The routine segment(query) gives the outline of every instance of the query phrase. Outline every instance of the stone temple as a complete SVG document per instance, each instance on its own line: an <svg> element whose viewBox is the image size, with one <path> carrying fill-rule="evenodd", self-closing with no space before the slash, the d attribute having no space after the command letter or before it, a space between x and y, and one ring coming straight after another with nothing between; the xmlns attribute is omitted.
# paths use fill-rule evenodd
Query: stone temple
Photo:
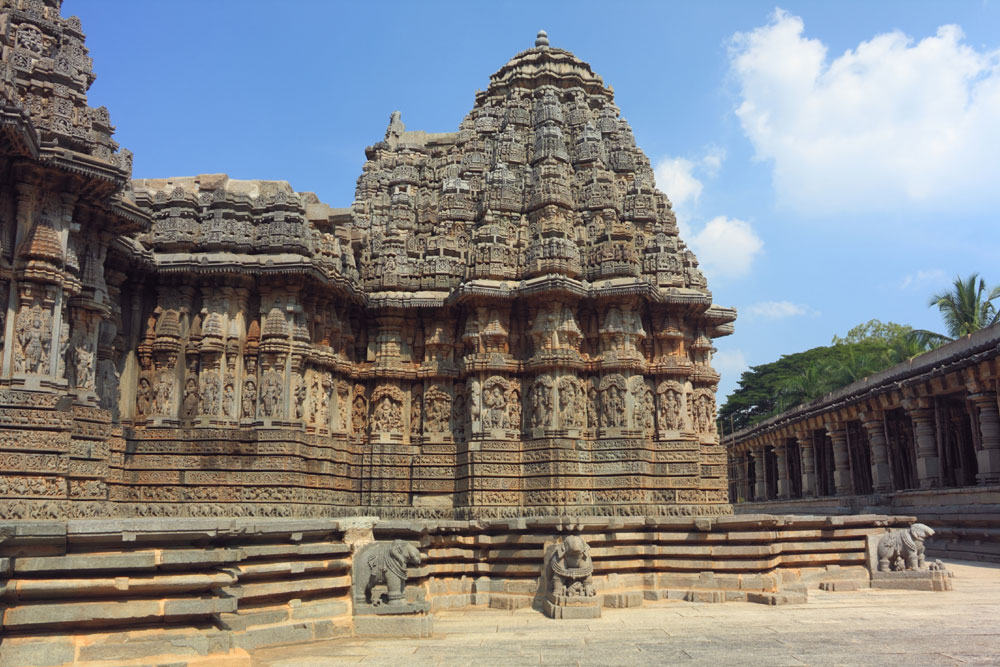
<svg viewBox="0 0 1000 667"><path fill-rule="evenodd" d="M934 532L903 517L733 515L728 496L727 459L716 432L712 339L732 333L735 311L714 305L694 255L679 237L674 214L608 88L592 68L539 33L534 45L499 68L455 133L408 131L393 112L384 138L370 147L351 208L333 208L281 181L238 181L218 174L131 181L131 154L114 143L108 110L88 106L86 92L94 78L79 19L60 17L61 0L0 0L0 350L0 664L231 660L244 665L255 647L344 635L428 635L437 609L531 607L556 618L594 618L605 607L630 607L657 600L803 602L809 585L838 589L875 585L948 589L946 573L925 563L923 540Z"/></svg>
<svg viewBox="0 0 1000 667"><path fill-rule="evenodd" d="M6 10L3 59L5 164L0 205L5 317L0 401L7 416L0 432L8 518L119 516L334 516L359 513L456 518L554 514L728 514L726 461L714 425L717 375L710 366L712 338L731 333L735 311L714 305L694 255L680 238L669 202L654 186L652 169L602 79L572 53L550 46L545 35L497 71L455 133L408 131L394 112L384 139L368 147L353 206L337 210L281 181L238 181L220 174L130 181L130 154L113 143L108 111L87 106L86 91L94 77L77 20L58 18L58 2L12 2Z"/></svg>

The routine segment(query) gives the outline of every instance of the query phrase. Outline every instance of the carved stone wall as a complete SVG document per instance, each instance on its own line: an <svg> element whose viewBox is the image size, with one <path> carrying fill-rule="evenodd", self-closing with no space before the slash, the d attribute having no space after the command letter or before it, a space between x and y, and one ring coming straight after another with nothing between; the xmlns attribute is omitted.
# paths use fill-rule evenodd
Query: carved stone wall
<svg viewBox="0 0 1000 667"><path fill-rule="evenodd" d="M58 0L1 0L4 159L10 166L0 186L0 282L3 346L0 379L2 498L15 517L140 516L336 516L367 512L385 516L492 517L557 514L709 515L730 513L724 454L715 431L716 374L711 367L711 338L731 333L735 312L714 305L694 256L679 237L668 199L653 187L653 172L604 83L585 62L541 39L497 71L455 133L408 132L395 112L383 140L370 147L351 208L335 209L281 181L238 181L221 174L128 181L131 156L113 143L106 110L86 107L86 90L93 77L77 19L61 19Z"/></svg>

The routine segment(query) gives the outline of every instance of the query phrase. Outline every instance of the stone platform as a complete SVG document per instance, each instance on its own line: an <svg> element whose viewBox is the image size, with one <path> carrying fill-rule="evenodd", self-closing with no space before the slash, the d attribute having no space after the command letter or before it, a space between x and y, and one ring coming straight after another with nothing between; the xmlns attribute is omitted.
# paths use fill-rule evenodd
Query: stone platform
<svg viewBox="0 0 1000 667"><path fill-rule="evenodd" d="M352 555L371 540L405 540L420 546L420 566L408 568L407 588L415 587L429 606L428 614L398 630L400 635L427 636L433 614L435 635L443 613L460 609L471 619L498 608L543 619L540 575L546 549L567 534L579 534L589 542L594 586L605 613L629 614L675 601L752 602L791 606L806 599L806 591L833 581L833 590L870 589L873 546L888 527L909 525L914 518L865 515L834 517L741 515L712 518L623 517L546 517L483 521L383 521L371 516L348 519L165 519L0 523L0 665L54 665L108 661L118 664L195 663L200 660L212 664L270 646L380 633L387 628L360 627L351 602Z"/></svg>
<svg viewBox="0 0 1000 667"><path fill-rule="evenodd" d="M848 592L827 592L809 589L809 603L772 607L743 603L714 604L667 601L649 603L641 609L605 609L601 619L555 622L527 609L511 612L484 610L473 613L450 611L438 613L434 638L418 641L341 639L250 651L251 664L261 667L340 665L347 663L403 664L410 667L446 664L564 665L719 664L776 665L922 665L995 664L1000 631L992 620L1000 616L1000 566L949 560L948 569L954 572L954 591L943 593L864 589Z"/></svg>

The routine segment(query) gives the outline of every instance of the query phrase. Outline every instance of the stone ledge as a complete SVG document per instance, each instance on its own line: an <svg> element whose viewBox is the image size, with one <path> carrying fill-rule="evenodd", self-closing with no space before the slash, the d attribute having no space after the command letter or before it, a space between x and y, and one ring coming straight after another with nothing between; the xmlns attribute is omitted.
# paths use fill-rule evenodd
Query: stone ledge
<svg viewBox="0 0 1000 667"><path fill-rule="evenodd" d="M423 638L432 636L434 614L411 614L409 615L363 615L354 617L354 635L364 637L388 637L411 638Z"/></svg>

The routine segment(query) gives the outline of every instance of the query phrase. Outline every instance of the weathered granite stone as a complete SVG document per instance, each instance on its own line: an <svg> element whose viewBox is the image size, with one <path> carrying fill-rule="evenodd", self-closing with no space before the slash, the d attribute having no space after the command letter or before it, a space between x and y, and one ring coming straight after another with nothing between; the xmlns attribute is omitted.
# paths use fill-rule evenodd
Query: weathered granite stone
<svg viewBox="0 0 1000 667"><path fill-rule="evenodd" d="M877 546L878 570L882 572L923 569L925 565L925 539L934 535L934 531L924 524L915 523L906 529L897 529L889 532L881 538Z"/></svg>
<svg viewBox="0 0 1000 667"><path fill-rule="evenodd" d="M568 535L548 550L544 563L544 579L546 590L543 606L545 613L552 618L600 618L601 600L597 595L593 582L593 563L590 556L590 547L580 535Z"/></svg>
<svg viewBox="0 0 1000 667"><path fill-rule="evenodd" d="M407 601L405 592L407 577L407 567L419 565L422 557L419 551L411 544L402 540L395 540L391 542L373 542L360 549L355 556L352 573L352 591L355 614L366 613L373 614L416 613L427 609ZM380 596L373 596L373 590L377 586L385 586L386 592Z"/></svg>

